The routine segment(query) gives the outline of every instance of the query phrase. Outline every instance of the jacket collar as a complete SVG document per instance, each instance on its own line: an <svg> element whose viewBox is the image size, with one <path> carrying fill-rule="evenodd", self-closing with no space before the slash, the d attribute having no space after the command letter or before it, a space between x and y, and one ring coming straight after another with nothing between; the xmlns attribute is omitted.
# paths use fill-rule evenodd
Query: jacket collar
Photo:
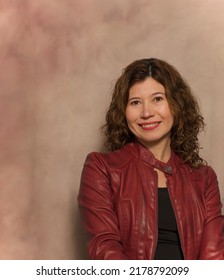
<svg viewBox="0 0 224 280"><path fill-rule="evenodd" d="M137 140L129 144L130 147L132 152L140 159L146 163L146 164L163 172L170 175L174 174L183 162L179 156L172 150L171 149L171 154L170 158L167 163L162 162L155 158L151 151L138 141Z"/></svg>

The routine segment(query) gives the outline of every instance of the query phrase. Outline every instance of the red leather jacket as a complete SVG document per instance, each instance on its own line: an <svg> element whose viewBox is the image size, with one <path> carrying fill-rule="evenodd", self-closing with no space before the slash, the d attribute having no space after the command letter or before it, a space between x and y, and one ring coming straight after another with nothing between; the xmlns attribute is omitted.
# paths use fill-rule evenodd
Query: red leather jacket
<svg viewBox="0 0 224 280"><path fill-rule="evenodd" d="M174 209L184 258L188 260L203 259L224 259L224 218L221 214L221 208L220 195L216 175L210 166L193 169L184 163L173 151L170 159L166 165L159 161L143 146L139 143L130 143L120 150L109 153L92 153L88 155L84 167L81 180L81 185L78 200L83 224L87 235L89 256L93 259L136 259L141 260L154 259L157 242L157 194L158 188L157 179L157 173L154 168L163 171L167 179L170 198Z"/></svg>

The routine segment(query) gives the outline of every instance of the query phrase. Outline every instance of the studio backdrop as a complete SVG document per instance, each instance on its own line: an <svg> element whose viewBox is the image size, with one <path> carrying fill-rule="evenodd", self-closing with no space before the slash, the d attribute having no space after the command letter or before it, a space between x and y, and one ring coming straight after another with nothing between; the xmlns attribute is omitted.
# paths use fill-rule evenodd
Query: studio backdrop
<svg viewBox="0 0 224 280"><path fill-rule="evenodd" d="M222 198L224 198L224 175L223 171L224 153L224 109L223 79L224 67L224 1L220 0L86 0L65 0L61 1L49 0L0 0L0 163L0 259L87 259L84 236L80 224L76 198L79 188L80 175L85 157L89 152L101 150L103 141L99 128L103 123L110 96L111 88L125 66L136 59L154 57L163 59L174 65L190 84L199 101L206 124L206 133L201 134L201 153L215 170L218 176Z"/></svg>

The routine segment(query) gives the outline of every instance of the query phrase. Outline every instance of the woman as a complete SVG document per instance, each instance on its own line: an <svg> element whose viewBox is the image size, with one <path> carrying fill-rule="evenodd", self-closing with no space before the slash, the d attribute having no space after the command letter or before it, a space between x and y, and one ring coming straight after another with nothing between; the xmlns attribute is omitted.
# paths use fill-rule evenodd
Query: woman
<svg viewBox="0 0 224 280"><path fill-rule="evenodd" d="M110 106L106 116L106 123L103 128L106 136L106 147L112 152L106 153L92 153L88 155L83 170L78 200L83 223L87 235L89 256L93 259L136 259L140 260L153 259L224 259L224 218L221 213L221 207L220 196L216 174L199 155L198 133L204 128L203 118L200 114L197 102L187 84L174 67L161 60L152 58L139 60L132 63L125 69L115 85Z"/></svg>

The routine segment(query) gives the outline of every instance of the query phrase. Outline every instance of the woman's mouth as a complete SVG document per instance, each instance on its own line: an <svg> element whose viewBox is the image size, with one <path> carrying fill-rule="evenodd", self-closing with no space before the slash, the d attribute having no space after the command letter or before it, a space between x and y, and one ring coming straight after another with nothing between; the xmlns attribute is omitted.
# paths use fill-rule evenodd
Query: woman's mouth
<svg viewBox="0 0 224 280"><path fill-rule="evenodd" d="M150 130L158 127L160 123L161 122L154 122L152 123L143 123L139 124L142 128L146 130Z"/></svg>

